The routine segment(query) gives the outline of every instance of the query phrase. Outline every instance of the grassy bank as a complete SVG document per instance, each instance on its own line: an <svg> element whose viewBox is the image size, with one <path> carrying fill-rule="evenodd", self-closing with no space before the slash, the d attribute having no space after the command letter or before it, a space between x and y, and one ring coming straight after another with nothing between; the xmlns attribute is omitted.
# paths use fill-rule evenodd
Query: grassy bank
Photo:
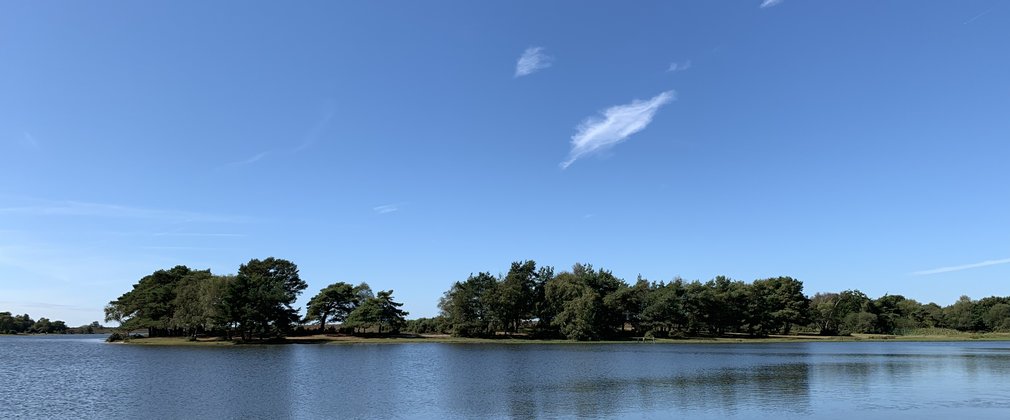
<svg viewBox="0 0 1010 420"><path fill-rule="evenodd" d="M194 341L184 337L133 338L124 344L154 346L212 346L299 344L335 345L348 344L398 344L421 343L470 344L501 344L510 345L533 344L617 344L638 343L638 340L600 341L584 342L565 340L510 338L467 338L444 335L407 335L384 337L366 337L335 335L315 335L300 337L291 337L284 339L242 342L226 340L219 338L200 338ZM715 344L738 343L781 343L804 342L884 342L891 341L924 342L979 341L1010 341L1010 333L998 333L968 334L943 335L891 335L857 334L850 336L826 336L804 335L773 336L756 338L744 336L710 337L702 337L679 339L660 339L644 341L648 344Z"/></svg>

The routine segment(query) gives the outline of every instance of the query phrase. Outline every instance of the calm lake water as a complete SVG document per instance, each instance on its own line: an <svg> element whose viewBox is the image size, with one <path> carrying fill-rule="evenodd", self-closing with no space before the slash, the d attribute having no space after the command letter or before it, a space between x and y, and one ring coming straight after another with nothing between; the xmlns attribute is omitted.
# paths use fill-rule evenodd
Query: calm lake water
<svg viewBox="0 0 1010 420"><path fill-rule="evenodd" d="M148 347L104 344L101 336L0 336L0 418L487 418L491 417L716 418L821 418L868 419L921 418L1010 419L1010 342L918 343L897 342L680 345L650 344L542 345L432 344L243 346L224 348L178 347Z"/></svg>

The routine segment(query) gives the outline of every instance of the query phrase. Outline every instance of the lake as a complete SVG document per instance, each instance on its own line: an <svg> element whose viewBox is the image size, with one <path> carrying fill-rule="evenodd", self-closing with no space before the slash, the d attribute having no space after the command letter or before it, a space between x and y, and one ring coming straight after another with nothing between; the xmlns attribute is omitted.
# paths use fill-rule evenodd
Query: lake
<svg viewBox="0 0 1010 420"><path fill-rule="evenodd" d="M451 418L563 418L586 417L621 418L843 418L848 419L941 418L1004 419L1010 416L1010 342L945 342L941 343L873 342L680 345L643 343L615 344L380 344L202 347L155 347L105 344L101 336L0 336L0 418Z"/></svg>

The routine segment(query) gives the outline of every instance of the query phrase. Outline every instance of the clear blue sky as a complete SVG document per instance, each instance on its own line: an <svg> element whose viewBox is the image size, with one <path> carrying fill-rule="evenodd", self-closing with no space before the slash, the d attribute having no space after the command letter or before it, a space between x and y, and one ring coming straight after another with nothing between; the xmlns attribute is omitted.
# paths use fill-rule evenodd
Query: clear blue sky
<svg viewBox="0 0 1010 420"><path fill-rule="evenodd" d="M584 261L629 280L710 279L721 274L744 280L789 274L804 281L807 293L857 288L874 297L888 292L946 305L963 295L1010 295L1010 5L995 1L768 1L725 2L270 2L3 2L0 29L0 310L57 318L78 325L102 318L102 307L149 272L182 264L226 275L251 258L274 256L296 262L309 286L300 303L331 282L343 281L392 290L412 316L433 316L442 291L474 271L505 272L512 260L532 259L560 270Z"/></svg>

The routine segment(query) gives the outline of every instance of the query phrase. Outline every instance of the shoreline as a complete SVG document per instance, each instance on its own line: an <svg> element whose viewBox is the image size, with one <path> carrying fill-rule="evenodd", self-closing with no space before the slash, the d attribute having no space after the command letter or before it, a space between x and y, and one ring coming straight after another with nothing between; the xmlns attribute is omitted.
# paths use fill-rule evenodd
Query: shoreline
<svg viewBox="0 0 1010 420"><path fill-rule="evenodd" d="M124 342L110 343L144 346L184 346L217 347L259 345L330 345L431 343L444 344L469 344L484 345L488 344L513 345L545 344L556 345L659 344L671 345L686 344L764 344L787 343L838 342L962 342L985 341L1010 341L1010 333L989 333L963 336L935 335L900 336L872 334L859 334L851 336L775 336L754 338L748 337L697 337L680 339L624 340L576 341L560 339L498 338L474 338L454 337L446 335L429 335L386 337L366 337L335 335L320 335L293 337L271 340L244 342L225 340L221 338L202 338L192 342L186 337L170 337L134 338Z"/></svg>

